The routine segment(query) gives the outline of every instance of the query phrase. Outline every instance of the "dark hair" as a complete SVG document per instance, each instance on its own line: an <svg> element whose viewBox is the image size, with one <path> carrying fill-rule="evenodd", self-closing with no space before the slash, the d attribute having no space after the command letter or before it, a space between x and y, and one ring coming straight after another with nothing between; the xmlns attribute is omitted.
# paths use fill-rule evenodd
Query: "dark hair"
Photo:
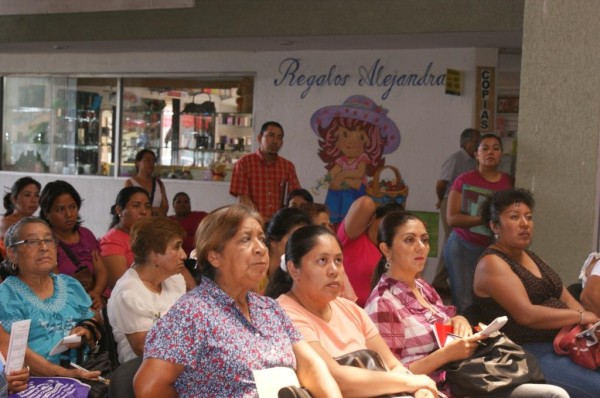
<svg viewBox="0 0 600 398"><path fill-rule="evenodd" d="M491 138L496 139L498 142L500 146L500 149L503 150L503 146L501 138L497 135L492 133L488 133L481 135L479 139L477 145L477 147L478 149L484 139Z"/></svg>
<svg viewBox="0 0 600 398"><path fill-rule="evenodd" d="M195 237L196 243L196 255L201 274L209 279L214 280L216 275L216 269L208 260L208 255L210 251L222 252L226 243L233 238L243 220L247 218L254 218L262 226L263 220L259 213L248 206L237 204L216 209L209 213L201 222L197 229Z"/></svg>
<svg viewBox="0 0 600 398"><path fill-rule="evenodd" d="M8 228L5 234L4 239L4 243L6 250L20 240L21 229L26 225L31 224L37 223L45 225L51 231L50 225L45 221L38 217L30 216L32 217L25 217L21 219L17 222ZM1 267L5 275L18 275L18 267L13 267L13 263L7 258L2 261Z"/></svg>
<svg viewBox="0 0 600 398"><path fill-rule="evenodd" d="M292 198L299 196L303 198L307 203L313 203L314 201L313 197L308 190L301 188L300 189L296 189L289 192L286 201L286 207L289 207L290 202Z"/></svg>
<svg viewBox="0 0 600 398"><path fill-rule="evenodd" d="M40 218L42 219L52 226L49 219L49 214L55 200L62 194L67 194L71 196L76 203L78 210L81 208L82 201L81 197L75 188L67 182L62 180L56 180L45 185L40 195ZM80 215L78 215L77 222L73 228L73 232L78 229L82 222Z"/></svg>
<svg viewBox="0 0 600 398"><path fill-rule="evenodd" d="M155 163L157 158L155 153L151 150L147 149L142 149L136 154L135 158L135 162L136 174L139 170L139 168L137 164L139 162L142 160L145 154L152 154L152 157L153 155Z"/></svg>
<svg viewBox="0 0 600 398"><path fill-rule="evenodd" d="M188 200L190 200L190 198L188 194L182 191L175 194L173 198L172 203L174 205L176 200L179 196L183 196L187 197Z"/></svg>
<svg viewBox="0 0 600 398"><path fill-rule="evenodd" d="M317 240L320 236L327 235L334 237L340 246L341 245L336 235L330 229L317 225L309 225L297 229L290 237L286 245L285 261L291 261L297 268L301 268L301 261L304 256L314 248ZM272 279L267 286L265 292L265 296L271 297L275 299L282 294L286 293L291 289L293 282L288 272L285 271L278 267Z"/></svg>
<svg viewBox="0 0 600 398"><path fill-rule="evenodd" d="M120 218L117 212L116 207L124 209L131 198L134 194L139 193L144 193L148 198L150 200L148 193L145 189L135 186L129 186L121 189L117 195L115 203L111 206L110 213L113 217L111 222L109 228L112 228L119 223Z"/></svg>
<svg viewBox="0 0 600 398"><path fill-rule="evenodd" d="M10 215L15 212L14 205L12 200L16 200L21 191L27 186L32 184L38 187L38 191L41 190L41 184L33 178L28 176L17 179L13 184L11 188L11 192L6 194L3 199L4 208L6 209L4 216Z"/></svg>
<svg viewBox="0 0 600 398"><path fill-rule="evenodd" d="M378 228L377 237L378 247L380 243L385 243L391 248L393 244L393 239L397 232L398 228L405 224L411 220L416 220L421 221L424 225L424 222L417 216L409 212L403 211L397 211L386 214L381 221ZM386 259L382 252L382 256L375 269L371 281L371 287L374 288L383 274L386 270Z"/></svg>
<svg viewBox="0 0 600 398"><path fill-rule="evenodd" d="M500 219L500 214L508 207L517 203L522 203L526 205L533 211L535 205L535 201L532 194L529 190L522 188L510 188L506 190L495 192L491 197L487 199L483 206L481 215L484 225L489 228L490 222L499 223Z"/></svg>
<svg viewBox="0 0 600 398"><path fill-rule="evenodd" d="M463 147L472 140L474 136L479 134L479 130L472 128L468 128L464 130L463 131L460 136L460 146Z"/></svg>
<svg viewBox="0 0 600 398"><path fill-rule="evenodd" d="M330 212L326 205L325 205L321 203L307 202L309 203L303 203L297 208L307 214L311 219L311 220L319 214L321 213L325 213L330 214Z"/></svg>
<svg viewBox="0 0 600 398"><path fill-rule="evenodd" d="M144 265L148 260L149 256L152 251L160 254L164 254L167 248L169 241L175 238L185 239L186 233L182 226L175 220L165 217L148 217L142 218L135 222L131 229L131 247L136 265Z"/></svg>
<svg viewBox="0 0 600 398"><path fill-rule="evenodd" d="M391 212L398 211L403 211L405 210L403 205L396 202L388 202L384 204L377 207L375 211L375 218L378 219L383 218L383 217Z"/></svg>
<svg viewBox="0 0 600 398"><path fill-rule="evenodd" d="M267 243L268 241L269 246L271 242L278 242L294 227L300 225L308 225L312 224L311 218L304 212L297 208L282 208L275 213L266 227Z"/></svg>
<svg viewBox="0 0 600 398"><path fill-rule="evenodd" d="M261 135L266 131L268 127L272 126L277 127L282 130L282 134L286 134L284 132L284 130L281 124L275 121L267 121L261 126L260 130L259 135Z"/></svg>

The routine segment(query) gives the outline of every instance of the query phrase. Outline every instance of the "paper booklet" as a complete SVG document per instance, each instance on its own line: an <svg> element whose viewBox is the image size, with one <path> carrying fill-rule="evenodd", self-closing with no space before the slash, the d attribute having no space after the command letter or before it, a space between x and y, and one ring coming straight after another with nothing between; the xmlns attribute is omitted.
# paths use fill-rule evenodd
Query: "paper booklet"
<svg viewBox="0 0 600 398"><path fill-rule="evenodd" d="M67 350L68 348L65 344L70 344L77 343L81 341L81 336L73 334L74 335L71 335L67 336L58 342L57 343L52 349L49 354L50 355L55 355L63 352Z"/></svg>
<svg viewBox="0 0 600 398"><path fill-rule="evenodd" d="M25 355L27 347L31 319L19 321L13 323L11 329L5 372L6 374L10 374L11 372L21 370L23 367Z"/></svg>
<svg viewBox="0 0 600 398"><path fill-rule="evenodd" d="M460 337L452 333L453 332L453 328L451 324L444 324L436 322L432 328L437 343L439 348L443 347L448 343Z"/></svg>
<svg viewBox="0 0 600 398"><path fill-rule="evenodd" d="M461 337L452 333L453 332L453 328L451 324L435 323L432 328L433 332L435 336L438 347L442 348L443 347L450 342L456 339L461 339ZM506 323L508 319L507 316L502 316L493 320L489 325L479 324L480 331L475 334L484 335L488 336L497 331L501 329Z"/></svg>
<svg viewBox="0 0 600 398"><path fill-rule="evenodd" d="M493 195L494 191L488 189L472 186L473 185L464 184L462 190L462 196L461 213L473 216L480 216L485 201ZM491 236L491 232L487 226L482 225L469 228L471 232L487 236Z"/></svg>

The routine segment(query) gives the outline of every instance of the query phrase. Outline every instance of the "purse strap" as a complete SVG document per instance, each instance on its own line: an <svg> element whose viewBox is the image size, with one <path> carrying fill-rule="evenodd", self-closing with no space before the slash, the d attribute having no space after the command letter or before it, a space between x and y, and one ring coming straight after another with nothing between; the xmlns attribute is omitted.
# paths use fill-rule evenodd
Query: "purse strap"
<svg viewBox="0 0 600 398"><path fill-rule="evenodd" d="M150 202L151 208L153 205L155 192L156 190L156 177L153 177L152 180L152 189L150 197Z"/></svg>
<svg viewBox="0 0 600 398"><path fill-rule="evenodd" d="M87 266L81 264L81 261L77 257L63 241L59 240L59 244L65 253L73 263L76 267L76 272L78 272L83 268Z"/></svg>

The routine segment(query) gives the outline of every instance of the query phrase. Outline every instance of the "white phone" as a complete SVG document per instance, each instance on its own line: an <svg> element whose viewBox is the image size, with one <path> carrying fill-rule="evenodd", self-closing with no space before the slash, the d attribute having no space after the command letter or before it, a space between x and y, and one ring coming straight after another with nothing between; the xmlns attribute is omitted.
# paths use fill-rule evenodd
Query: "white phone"
<svg viewBox="0 0 600 398"><path fill-rule="evenodd" d="M484 329L477 333L479 335L484 335L488 336L493 333L499 330L506 324L508 320L507 316L502 316L497 318L484 328Z"/></svg>

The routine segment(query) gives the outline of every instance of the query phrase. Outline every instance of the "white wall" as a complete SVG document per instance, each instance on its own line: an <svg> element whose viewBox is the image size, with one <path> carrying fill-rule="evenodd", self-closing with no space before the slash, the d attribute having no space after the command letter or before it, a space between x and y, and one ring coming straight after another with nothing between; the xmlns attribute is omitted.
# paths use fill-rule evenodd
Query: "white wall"
<svg viewBox="0 0 600 398"><path fill-rule="evenodd" d="M441 164L447 156L459 148L459 132L473 124L475 69L478 63L483 66L494 66L497 59L497 50L457 49L423 49L417 50L363 51L329 51L236 53L188 53L67 54L24 55L4 53L0 59L0 74L47 73L70 74L114 74L118 75L167 74L180 75L217 74L241 72L255 74L255 131L265 120L276 120L282 123L286 132L282 155L295 163L301 183L306 188L313 187L316 180L326 173L323 162L317 157L317 138L310 128L310 118L314 111L324 106L341 104L347 97L357 94L366 95L385 108L400 130L401 143L396 152L386 156L386 163L397 166L410 189L407 206L411 210L435 211L435 185ZM73 184L86 200L81 212L87 226L100 236L105 232L110 220L108 211L123 183L122 179L91 177L45 175L37 178L43 183L61 177ZM430 73L436 76L444 75L447 68L464 71L463 96L452 96L444 94L444 86L392 86L388 96L383 96L388 87L359 85L360 77L378 60L384 74L398 75L415 73L420 77L431 63ZM176 181L165 181L170 200L176 191L183 190L191 194L193 209L208 210L236 201L228 193L228 183ZM313 86L303 98L302 93L308 87L286 79L282 85L274 83L284 78L281 71L282 61L288 58L296 58L301 66L296 74L315 75L327 74L334 65L336 72L348 76L344 85ZM0 173L3 186L8 187L21 175ZM322 190L315 196L317 201L324 201L326 192Z"/></svg>

